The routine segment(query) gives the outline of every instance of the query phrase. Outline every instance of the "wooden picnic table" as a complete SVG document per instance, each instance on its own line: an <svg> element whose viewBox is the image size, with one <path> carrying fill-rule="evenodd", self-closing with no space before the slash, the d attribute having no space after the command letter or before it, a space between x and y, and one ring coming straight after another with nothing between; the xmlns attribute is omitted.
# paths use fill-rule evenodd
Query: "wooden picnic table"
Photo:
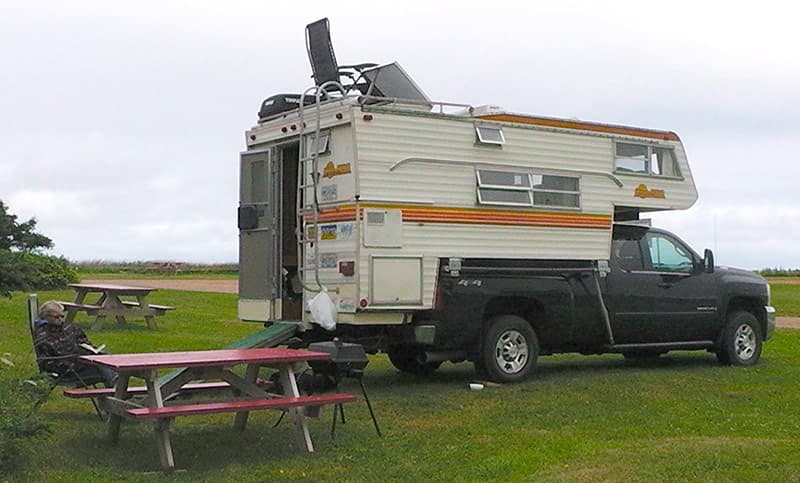
<svg viewBox="0 0 800 483"><path fill-rule="evenodd" d="M122 418L140 421L155 420L154 428L162 467L168 471L174 470L175 466L169 433L169 424L177 416L235 412L234 429L245 429L249 411L267 409L288 411L292 414L298 443L305 451L313 452L313 446L306 421L306 408L355 401L356 397L349 394L332 394L301 396L296 381L296 371L308 361L328 359L330 355L326 353L280 348L255 348L176 352L80 356L80 362L107 367L119 372L119 376L112 394L110 389L105 393L94 389L72 390L68 397L94 397L100 394L100 405L109 411L108 432L111 441L118 441ZM199 380L223 380L233 391L213 402L182 402L175 405L164 404L190 382ZM258 384L257 377L261 366L278 368L283 394L269 393ZM128 394L130 377L144 378L146 389L143 401L137 402ZM183 369L179 376L162 385L157 376L158 369ZM245 364L244 376L239 376L230 369L235 366ZM139 388L130 388L133 393Z"/></svg>
<svg viewBox="0 0 800 483"><path fill-rule="evenodd" d="M120 325L127 324L126 317L131 316L144 317L149 328L156 329L155 317L163 315L166 311L174 309L174 307L159 305L149 304L147 296L157 288L94 283L92 284L78 283L69 285L75 292L74 302L62 302L66 311L66 322L72 322L78 312L83 311L96 317L93 329L99 329L107 316L114 316ZM93 303L86 303L86 296L91 293L100 293L99 298ZM126 300L122 297L135 298L135 300Z"/></svg>

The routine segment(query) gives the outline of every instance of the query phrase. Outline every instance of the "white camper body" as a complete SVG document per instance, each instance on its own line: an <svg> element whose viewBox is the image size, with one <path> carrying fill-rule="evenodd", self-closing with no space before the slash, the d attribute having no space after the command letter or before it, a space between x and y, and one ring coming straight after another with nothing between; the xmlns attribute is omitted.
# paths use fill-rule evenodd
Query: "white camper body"
<svg viewBox="0 0 800 483"><path fill-rule="evenodd" d="M683 145L673 132L513 114L494 108L462 108L449 114L446 107L389 102L367 103L364 97L344 97L288 111L260 123L246 132L247 151L242 153L240 227L240 288L239 317L245 320L312 320L306 304L323 286L333 301L337 324L371 325L408 323L413 312L432 308L441 260L452 260L448 268L454 270L462 258L608 261L613 221L638 219L641 212L686 209L697 200L697 193Z"/></svg>

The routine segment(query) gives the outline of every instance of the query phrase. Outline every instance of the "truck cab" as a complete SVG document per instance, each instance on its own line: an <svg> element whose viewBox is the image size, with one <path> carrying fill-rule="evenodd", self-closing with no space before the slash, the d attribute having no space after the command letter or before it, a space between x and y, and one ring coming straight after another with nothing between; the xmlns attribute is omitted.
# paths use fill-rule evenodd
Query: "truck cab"
<svg viewBox="0 0 800 483"><path fill-rule="evenodd" d="M712 252L708 249L702 257L677 236L667 231L646 226L617 224L614 228L609 273L607 277L607 300L616 344L702 342L715 346L720 333L731 314L737 311L744 311L756 318L762 339L769 339L774 326L769 305L769 286L763 278L753 272L723 267L715 267Z"/></svg>

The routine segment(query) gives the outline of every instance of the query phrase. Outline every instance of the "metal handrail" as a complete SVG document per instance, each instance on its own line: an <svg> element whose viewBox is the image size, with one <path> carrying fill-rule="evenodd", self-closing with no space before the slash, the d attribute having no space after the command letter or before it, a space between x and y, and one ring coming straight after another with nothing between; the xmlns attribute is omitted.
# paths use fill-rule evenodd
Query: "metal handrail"
<svg viewBox="0 0 800 483"><path fill-rule="evenodd" d="M313 245L314 255L314 280L317 286L313 288L308 286L304 279L305 250L303 245L306 204L304 200L305 180L304 168L309 160L306 155L307 147L306 125L304 116L306 96L313 91L315 98L315 117L314 140L319 143L321 131L321 106L323 92L327 98L331 87L340 92L345 92L343 87L338 81L327 81L321 85L309 88L301 95L298 113L300 129L299 133L300 137L298 159L298 175L296 205L296 212L297 220L295 233L297 241L298 267L298 279L302 288L310 292L320 292L328 289L321 283L319 271L320 262L319 257L319 244L315 239ZM315 238L319 235L318 229L319 215L318 182L318 149L314 149L310 153L311 166L310 170L312 194L310 205L312 209L314 233Z"/></svg>

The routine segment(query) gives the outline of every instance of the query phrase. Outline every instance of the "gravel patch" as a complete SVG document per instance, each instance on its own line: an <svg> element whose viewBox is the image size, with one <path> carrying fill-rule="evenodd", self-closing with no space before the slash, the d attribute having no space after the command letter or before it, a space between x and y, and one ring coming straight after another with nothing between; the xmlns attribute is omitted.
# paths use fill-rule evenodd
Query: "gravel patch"
<svg viewBox="0 0 800 483"><path fill-rule="evenodd" d="M205 292L228 293L238 293L238 280L233 279L217 280L187 279L155 279L151 280L145 279L137 279L133 280L82 280L81 283L106 283L142 287L151 287L161 289L167 289Z"/></svg>

